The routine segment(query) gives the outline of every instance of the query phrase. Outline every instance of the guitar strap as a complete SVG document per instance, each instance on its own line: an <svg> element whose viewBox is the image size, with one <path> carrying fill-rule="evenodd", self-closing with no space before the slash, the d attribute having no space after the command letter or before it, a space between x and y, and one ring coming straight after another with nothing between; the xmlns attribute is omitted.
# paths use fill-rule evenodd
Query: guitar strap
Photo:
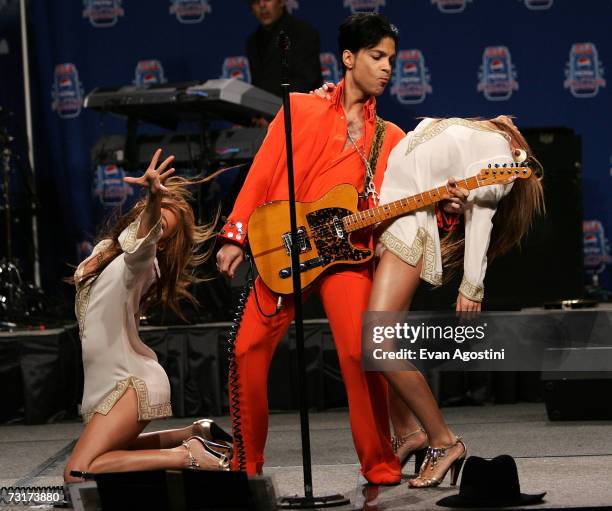
<svg viewBox="0 0 612 511"><path fill-rule="evenodd" d="M364 185L364 192L365 196L371 195L377 204L378 194L374 182L374 178L381 149L384 142L386 131L386 124L384 120L378 116L376 116L376 122L374 138L371 146L368 164L366 167L366 171Z"/></svg>

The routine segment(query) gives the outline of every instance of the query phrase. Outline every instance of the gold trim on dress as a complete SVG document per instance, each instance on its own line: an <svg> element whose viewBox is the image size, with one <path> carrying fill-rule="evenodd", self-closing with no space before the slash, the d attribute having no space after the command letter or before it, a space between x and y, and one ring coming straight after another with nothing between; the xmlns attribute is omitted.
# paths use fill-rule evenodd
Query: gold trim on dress
<svg viewBox="0 0 612 511"><path fill-rule="evenodd" d="M436 259L435 242L424 227L419 227L415 238L411 247L387 230L381 235L380 240L384 246L398 257L411 266L416 266L422 255L423 261L420 277L423 280L435 286L442 285L442 272L436 272Z"/></svg>
<svg viewBox="0 0 612 511"><path fill-rule="evenodd" d="M419 145L430 140L438 135L448 128L454 125L458 125L477 130L497 133L503 136L506 140L510 141L509 136L504 132L490 128L480 122L467 120L460 118L449 118L447 119L435 120L421 131L415 131L410 138L405 154L407 155Z"/></svg>
<svg viewBox="0 0 612 511"><path fill-rule="evenodd" d="M172 417L171 403L169 402L153 405L149 404L148 390L146 384L143 380L133 376L127 378L116 383L115 387L92 411L82 411L81 414L85 423L89 422L95 413L99 413L103 415L107 415L113 407L129 388L133 388L136 392L138 404L138 420L143 421L167 417Z"/></svg>
<svg viewBox="0 0 612 511"><path fill-rule="evenodd" d="M478 302L482 302L484 297L484 287L473 284L466 279L464 274L461 284L459 288L459 292L467 298L473 301Z"/></svg>
<svg viewBox="0 0 612 511"><path fill-rule="evenodd" d="M162 219L161 215L156 223L144 237L139 239L137 235L142 219L142 213L119 235L119 242L123 251L129 254L133 253L142 245L146 246L151 243L152 240L157 241L157 237L161 235L162 231Z"/></svg>
<svg viewBox="0 0 612 511"><path fill-rule="evenodd" d="M84 276L84 270L86 262L90 260L94 256L101 253L109 248L114 243L109 239L103 239L94 248L91 255L79 264L74 274L74 280L76 289L75 304L75 312L79 326L80 335L83 335L84 321L88 306L90 297L90 293L93 282L91 279L87 281L84 286L81 282Z"/></svg>

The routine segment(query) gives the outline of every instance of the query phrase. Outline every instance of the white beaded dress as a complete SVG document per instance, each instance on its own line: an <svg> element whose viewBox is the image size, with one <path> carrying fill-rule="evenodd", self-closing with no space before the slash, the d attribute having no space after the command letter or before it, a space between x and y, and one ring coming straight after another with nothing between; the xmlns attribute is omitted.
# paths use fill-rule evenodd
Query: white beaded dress
<svg viewBox="0 0 612 511"><path fill-rule="evenodd" d="M409 133L391 152L381 189L380 200L381 205L441 186L445 185L450 177L462 179L475 175L489 164L513 163L510 144L506 135L488 128L481 123L458 118L439 120L428 118L420 122L414 131ZM459 291L473 301L482 301L484 294L484 280L487 264L487 257L493 218L499 201L510 191L512 184L505 185L499 184L475 189L470 192L465 209L465 238L464 273ZM422 255L423 261L420 278L434 285L442 284L442 261L435 206L429 206L395 220L382 234L380 240L386 248L410 265L415 266Z"/></svg>
<svg viewBox="0 0 612 511"><path fill-rule="evenodd" d="M103 240L95 246L91 256L80 264L75 273L77 293L75 310L79 324L84 372L84 388L81 409L83 420L87 423L95 413L107 414L130 386L135 389L138 401L138 420L148 420L171 416L170 387L167 375L159 363L153 350L142 342L138 334L141 299L160 274L156 258L156 244L162 234L161 218L143 239L136 238L140 222L140 216L124 230L118 238L123 252L112 261L92 283L80 284L87 261L95 257L109 244L111 240Z"/></svg>

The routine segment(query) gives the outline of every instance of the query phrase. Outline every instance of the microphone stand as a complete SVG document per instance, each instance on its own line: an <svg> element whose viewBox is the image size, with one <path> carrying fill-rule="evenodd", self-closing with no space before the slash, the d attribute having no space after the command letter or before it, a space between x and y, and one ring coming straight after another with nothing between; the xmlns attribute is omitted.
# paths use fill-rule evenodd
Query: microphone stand
<svg viewBox="0 0 612 511"><path fill-rule="evenodd" d="M306 383L306 372L304 352L304 339L302 301L301 276L296 208L292 139L288 70L288 55L291 41L285 31L280 31L278 42L281 58L281 83L283 103L288 175L289 205L291 232L291 261L295 317L294 317L296 340L296 347L298 374L298 392L300 407L300 418L303 464L304 490L304 496L281 497L278 502L279 507L287 509L295 509L329 507L350 504L349 500L340 494L317 496L313 496L311 453L308 408L309 404Z"/></svg>

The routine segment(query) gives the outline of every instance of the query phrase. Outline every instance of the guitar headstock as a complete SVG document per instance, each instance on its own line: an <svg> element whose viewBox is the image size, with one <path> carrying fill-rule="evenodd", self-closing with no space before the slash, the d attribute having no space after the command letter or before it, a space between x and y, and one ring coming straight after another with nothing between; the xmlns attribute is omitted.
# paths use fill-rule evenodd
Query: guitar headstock
<svg viewBox="0 0 612 511"><path fill-rule="evenodd" d="M479 182L481 185L490 184L507 184L512 182L516 179L528 179L532 174L532 170L528 167L526 162L521 163L499 164L489 165L488 168L481 169L477 177Z"/></svg>

